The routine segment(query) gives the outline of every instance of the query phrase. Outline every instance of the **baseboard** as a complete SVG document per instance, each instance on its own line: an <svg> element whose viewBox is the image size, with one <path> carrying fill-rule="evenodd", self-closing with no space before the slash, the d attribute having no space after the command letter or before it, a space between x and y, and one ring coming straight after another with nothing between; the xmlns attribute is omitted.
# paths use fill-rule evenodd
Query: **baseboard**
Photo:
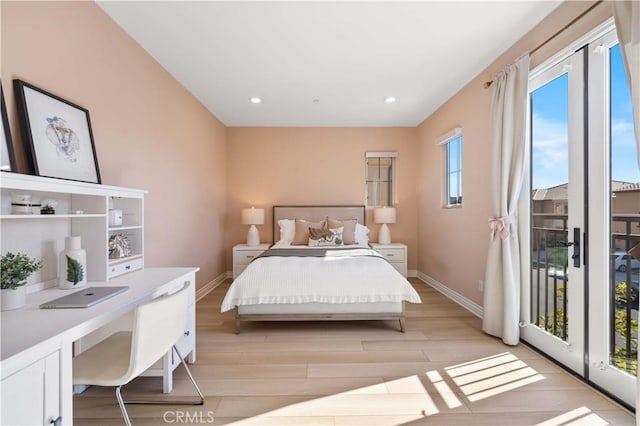
<svg viewBox="0 0 640 426"><path fill-rule="evenodd" d="M230 277L228 271L221 274L217 277L197 290L195 294L196 302L200 300Z"/></svg>
<svg viewBox="0 0 640 426"><path fill-rule="evenodd" d="M408 270L407 273L407 277L411 277L414 278L418 277L418 271L416 270Z"/></svg>
<svg viewBox="0 0 640 426"><path fill-rule="evenodd" d="M461 295L440 282L425 274L418 271L416 277L428 285L429 285L450 299L466 309L478 317L483 319L483 307Z"/></svg>

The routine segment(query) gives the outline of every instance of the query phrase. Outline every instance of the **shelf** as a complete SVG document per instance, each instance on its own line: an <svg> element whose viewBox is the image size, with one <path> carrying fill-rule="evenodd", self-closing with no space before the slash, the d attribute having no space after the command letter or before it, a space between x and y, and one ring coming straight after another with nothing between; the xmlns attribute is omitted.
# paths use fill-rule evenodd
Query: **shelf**
<svg viewBox="0 0 640 426"><path fill-rule="evenodd" d="M30 220L41 219L51 220L56 219L81 218L105 218L106 214L45 214L9 214L5 215L0 215L0 219L5 220L16 220L20 219L21 220L26 219Z"/></svg>
<svg viewBox="0 0 640 426"><path fill-rule="evenodd" d="M112 265L137 259L141 258L144 256L141 254L134 254L136 255L132 255L125 257L114 259L108 259L109 266L110 265Z"/></svg>
<svg viewBox="0 0 640 426"><path fill-rule="evenodd" d="M142 226L138 225L132 225L130 226L125 226L109 227L108 230L111 231L131 230L142 229Z"/></svg>

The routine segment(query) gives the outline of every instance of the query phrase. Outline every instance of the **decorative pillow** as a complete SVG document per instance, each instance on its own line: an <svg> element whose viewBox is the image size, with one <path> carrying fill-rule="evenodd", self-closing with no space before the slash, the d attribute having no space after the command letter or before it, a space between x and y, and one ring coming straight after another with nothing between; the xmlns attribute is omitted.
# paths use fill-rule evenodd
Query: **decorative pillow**
<svg viewBox="0 0 640 426"><path fill-rule="evenodd" d="M368 235L370 232L369 228L365 226L358 223L356 224L355 237L356 244L363 246L368 246L369 244L369 240Z"/></svg>
<svg viewBox="0 0 640 426"><path fill-rule="evenodd" d="M326 224L324 220L317 222L311 222L304 220L299 219L295 219L295 234L291 245L307 245L309 238L309 228L317 228L324 229Z"/></svg>
<svg viewBox="0 0 640 426"><path fill-rule="evenodd" d="M285 242L289 244L293 241L295 234L295 219L282 219L277 221L280 229L280 241Z"/></svg>
<svg viewBox="0 0 640 426"><path fill-rule="evenodd" d="M312 247L331 246L336 246L343 245L343 226L335 229L317 228L309 228L309 235L308 246Z"/></svg>
<svg viewBox="0 0 640 426"><path fill-rule="evenodd" d="M356 244L355 235L357 220L358 219L337 220L329 218L327 220L327 227L331 229L335 229L340 227L344 227L343 236L343 244L348 245Z"/></svg>

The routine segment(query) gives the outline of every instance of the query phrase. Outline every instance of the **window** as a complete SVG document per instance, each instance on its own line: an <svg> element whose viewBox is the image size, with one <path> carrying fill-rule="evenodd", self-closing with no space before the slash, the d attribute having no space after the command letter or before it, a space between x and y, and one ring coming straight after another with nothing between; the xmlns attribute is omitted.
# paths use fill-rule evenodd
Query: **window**
<svg viewBox="0 0 640 426"><path fill-rule="evenodd" d="M456 128L437 139L437 144L443 146L444 158L444 169L445 173L444 180L444 207L458 206L462 205L463 192L462 191L462 128Z"/></svg>
<svg viewBox="0 0 640 426"><path fill-rule="evenodd" d="M365 157L366 161L366 196L367 198L366 205L375 207L380 206L392 206L394 199L394 186L397 152L367 152Z"/></svg>

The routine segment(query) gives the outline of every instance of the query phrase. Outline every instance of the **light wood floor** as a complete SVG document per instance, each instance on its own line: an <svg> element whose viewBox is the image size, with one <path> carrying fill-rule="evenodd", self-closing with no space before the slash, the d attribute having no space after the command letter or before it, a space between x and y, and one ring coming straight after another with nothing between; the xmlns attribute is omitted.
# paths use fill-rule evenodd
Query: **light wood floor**
<svg viewBox="0 0 640 426"><path fill-rule="evenodd" d="M234 334L234 313L220 314L220 305L229 282L216 289L197 304L197 363L192 366L192 371L207 398L204 407L130 405L128 409L134 425L180 424L317 425L579 425L635 425L632 415L525 346L509 347L481 332L479 319L418 280L411 279L424 302L420 305L407 305L407 332L399 333L395 322L370 322L256 323L246 324L241 335ZM118 425L122 421L112 388L93 388L74 398L74 418L77 425ZM125 397L161 396L161 382L156 378L138 378L123 389ZM194 394L183 369L179 367L175 372L176 384L174 395L185 396Z"/></svg>

